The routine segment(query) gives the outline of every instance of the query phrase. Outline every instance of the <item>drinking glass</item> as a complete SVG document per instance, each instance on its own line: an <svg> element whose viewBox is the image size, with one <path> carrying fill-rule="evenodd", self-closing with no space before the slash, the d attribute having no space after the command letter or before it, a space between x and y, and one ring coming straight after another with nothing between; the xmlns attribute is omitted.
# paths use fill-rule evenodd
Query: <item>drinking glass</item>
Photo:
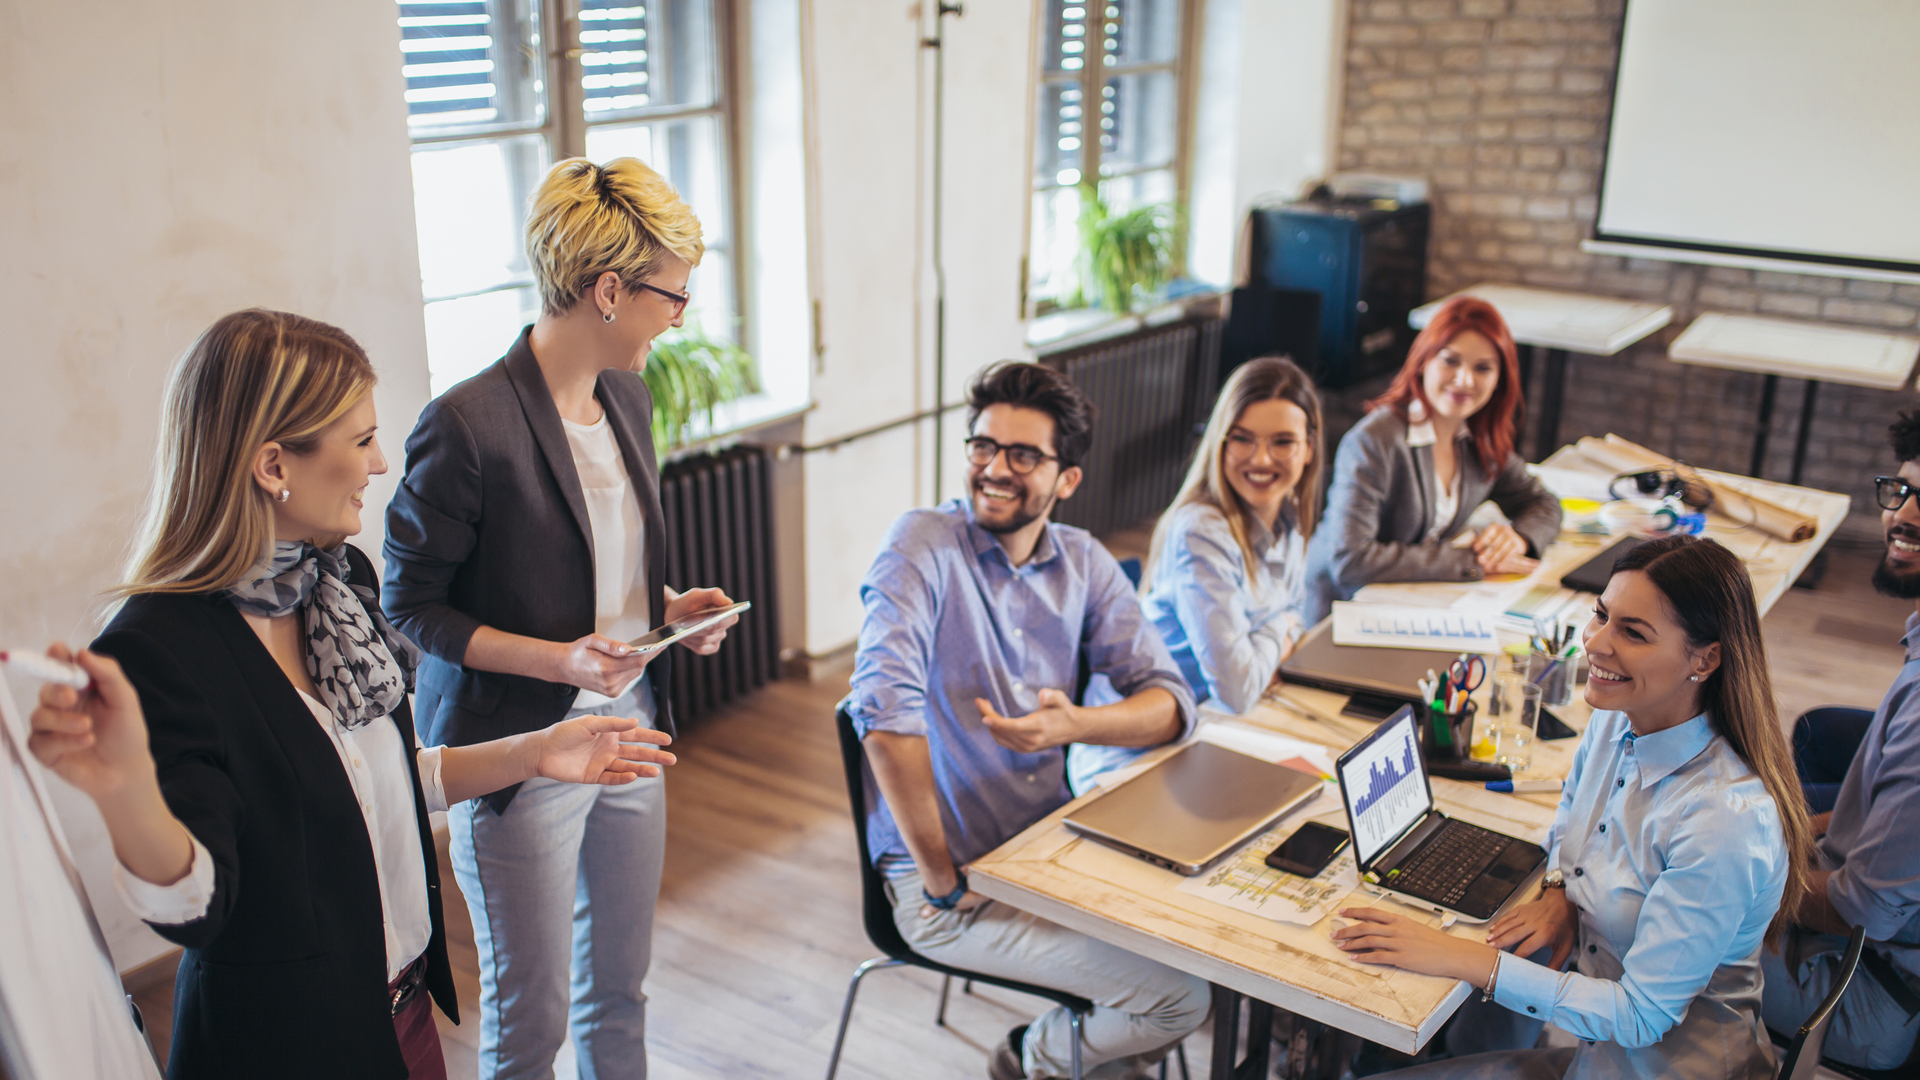
<svg viewBox="0 0 1920 1080"><path fill-rule="evenodd" d="M1507 707L1503 713L1498 730L1496 762L1507 765L1516 774L1529 768L1537 739L1542 696L1541 686L1516 678L1517 685L1510 684L1504 688L1504 703ZM1503 688L1496 686L1496 693L1503 693Z"/></svg>

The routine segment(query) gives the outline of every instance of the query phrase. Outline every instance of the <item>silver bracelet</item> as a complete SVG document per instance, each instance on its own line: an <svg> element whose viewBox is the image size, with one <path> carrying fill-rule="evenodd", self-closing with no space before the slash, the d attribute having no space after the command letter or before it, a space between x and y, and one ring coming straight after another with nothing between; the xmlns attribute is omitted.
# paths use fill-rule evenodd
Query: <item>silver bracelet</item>
<svg viewBox="0 0 1920 1080"><path fill-rule="evenodd" d="M1491 1002L1494 997L1501 956L1500 952L1496 950L1495 961L1482 995L1482 1003Z"/></svg>

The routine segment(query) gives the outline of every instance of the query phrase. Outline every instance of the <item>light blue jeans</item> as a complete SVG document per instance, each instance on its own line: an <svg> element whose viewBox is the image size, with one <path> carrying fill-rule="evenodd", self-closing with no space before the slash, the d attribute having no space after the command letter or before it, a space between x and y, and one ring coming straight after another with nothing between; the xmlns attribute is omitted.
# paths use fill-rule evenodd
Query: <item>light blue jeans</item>
<svg viewBox="0 0 1920 1080"><path fill-rule="evenodd" d="M1861 967L1844 993L1827 1034L1822 1055L1850 1065L1877 1070L1895 1068L1905 1063L1914 1048L1920 1017L1908 1016L1873 974ZM1848 942L1846 937L1814 933L1795 927L1778 946L1762 950L1763 994L1761 1016L1769 1028L1791 1037L1829 994Z"/></svg>
<svg viewBox="0 0 1920 1080"><path fill-rule="evenodd" d="M1128 1080L1141 1074L1205 1021L1212 998L1208 982L995 901L967 911L938 912L931 918L922 918L923 890L918 873L909 871L888 877L895 899L895 923L916 952L951 966L1066 991L1089 999L1096 1006L1083 1022L1082 1066L1086 1080ZM1024 1041L1023 1066L1030 1077L1067 1077L1071 1075L1072 1031L1069 1011L1057 1006L1030 1022Z"/></svg>
<svg viewBox="0 0 1920 1080"><path fill-rule="evenodd" d="M481 982L479 1080L552 1080L554 1060L571 1028L582 1080L646 1077L644 980L650 961L652 924L661 881L666 813L663 776L619 786L580 785L536 778L523 785L502 816L475 799L450 808L451 862L472 916Z"/></svg>

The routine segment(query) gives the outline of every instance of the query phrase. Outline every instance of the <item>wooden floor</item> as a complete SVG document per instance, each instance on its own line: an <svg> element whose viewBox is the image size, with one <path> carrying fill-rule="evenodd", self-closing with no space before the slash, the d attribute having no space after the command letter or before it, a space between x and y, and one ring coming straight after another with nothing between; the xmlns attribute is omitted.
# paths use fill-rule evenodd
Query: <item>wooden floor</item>
<svg viewBox="0 0 1920 1080"><path fill-rule="evenodd" d="M669 782L669 844L650 981L650 1075L662 1078L823 1077L847 980L858 963L876 954L860 930L856 858L831 712L846 688L844 669L813 684L792 680L771 685L683 739ZM1873 553L1835 548L1818 590L1791 590L1764 625L1785 724L1807 706L1833 703L1874 706L1905 656L1897 643L1911 604L1875 596L1867 584ZM855 1010L839 1075L850 1079L979 1080L988 1055L1009 1027L1028 1020L1040 1007L1034 1000L990 989L972 997L954 992L944 1030L932 1024L940 982L928 973L895 969L870 975ZM451 1077L464 1080L476 1074L477 975L470 928L442 848L442 880L448 883L447 921L466 1024L442 1026ZM164 1042L170 999L165 987L142 995L141 1004ZM1203 1033L1187 1041L1194 1076L1204 1076L1209 1044ZM1120 554L1138 554L1146 536L1131 533L1113 538ZM559 1077L575 1076L570 1053L557 1064Z"/></svg>

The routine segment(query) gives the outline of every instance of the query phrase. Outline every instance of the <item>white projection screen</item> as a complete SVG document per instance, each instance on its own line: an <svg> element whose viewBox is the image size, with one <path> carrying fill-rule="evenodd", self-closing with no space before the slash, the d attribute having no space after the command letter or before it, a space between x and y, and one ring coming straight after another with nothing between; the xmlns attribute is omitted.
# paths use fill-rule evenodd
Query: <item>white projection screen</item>
<svg viewBox="0 0 1920 1080"><path fill-rule="evenodd" d="M1688 252L1761 258L1903 274L1920 272L1920 0L1628 0L1594 240L1675 249L1669 257L1685 259Z"/></svg>

